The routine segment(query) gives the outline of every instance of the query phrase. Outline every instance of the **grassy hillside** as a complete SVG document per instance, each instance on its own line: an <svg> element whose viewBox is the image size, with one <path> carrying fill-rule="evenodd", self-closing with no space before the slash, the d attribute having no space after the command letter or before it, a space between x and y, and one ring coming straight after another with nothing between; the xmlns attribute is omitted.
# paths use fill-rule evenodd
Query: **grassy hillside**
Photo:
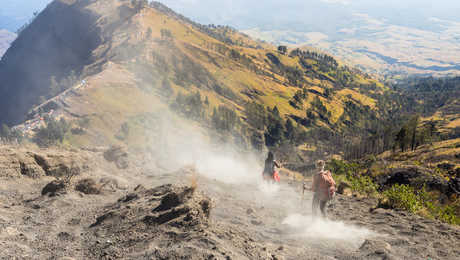
<svg viewBox="0 0 460 260"><path fill-rule="evenodd" d="M458 98L460 95L460 77L448 78L418 78L405 80L396 85L396 88L399 88L407 103L406 109L405 113L417 113L421 115L424 123L429 122L435 123L439 131L446 136L450 136L452 138L460 137L460 103Z"/></svg>

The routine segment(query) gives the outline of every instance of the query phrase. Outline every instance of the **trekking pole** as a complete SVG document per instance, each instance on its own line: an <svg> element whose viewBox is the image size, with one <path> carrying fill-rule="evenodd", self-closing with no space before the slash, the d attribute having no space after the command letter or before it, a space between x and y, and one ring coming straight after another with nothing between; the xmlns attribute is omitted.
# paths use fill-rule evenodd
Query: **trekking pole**
<svg viewBox="0 0 460 260"><path fill-rule="evenodd" d="M302 190L301 203L301 207L303 207L305 194L305 189L306 191L305 184L305 177L303 180L302 186Z"/></svg>

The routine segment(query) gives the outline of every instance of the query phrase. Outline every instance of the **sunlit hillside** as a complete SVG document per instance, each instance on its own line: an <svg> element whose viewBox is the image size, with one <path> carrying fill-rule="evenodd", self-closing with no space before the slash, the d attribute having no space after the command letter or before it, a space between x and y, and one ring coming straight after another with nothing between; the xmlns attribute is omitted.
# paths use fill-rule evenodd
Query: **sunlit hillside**
<svg viewBox="0 0 460 260"><path fill-rule="evenodd" d="M184 116L208 127L230 133L247 146L264 144L275 145L286 140L300 144L320 136L342 135L358 131L365 132L379 122L380 113L377 99L386 89L382 84L357 70L340 64L331 56L319 52L275 46L256 41L230 27L198 24L155 2L148 6L141 1L62 1L54 1L21 33L1 63L3 76L9 84L19 87L2 89L10 97L1 106L8 112L0 120L10 124L33 119L38 114L51 113L57 118L63 117L86 129L68 137L68 142L78 144L116 142L127 138L119 134L128 128L143 129L138 123L153 113L169 107ZM40 35L50 35L41 39L43 44L56 47L36 52L37 46L30 44ZM31 60L47 60L50 65L34 62L22 67L21 55L29 55ZM52 30L48 23L58 18L62 21ZM61 38L73 44L62 46ZM72 25L63 15L79 23ZM70 34L71 25L77 31ZM77 57L71 54L76 52L83 54ZM83 45L77 41L87 39Z"/></svg>

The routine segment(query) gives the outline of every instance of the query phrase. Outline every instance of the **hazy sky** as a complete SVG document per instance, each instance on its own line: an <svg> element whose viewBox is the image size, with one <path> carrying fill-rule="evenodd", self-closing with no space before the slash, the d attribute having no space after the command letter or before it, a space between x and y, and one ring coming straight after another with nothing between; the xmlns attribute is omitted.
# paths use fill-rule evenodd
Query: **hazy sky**
<svg viewBox="0 0 460 260"><path fill-rule="evenodd" d="M253 27L273 26L279 24L281 29L285 26L296 25L307 25L319 28L324 25L329 28L336 28L340 22L349 19L351 14L358 12L368 14L375 18L388 21L392 23L421 28L430 26L429 18L433 17L460 22L460 16L458 12L460 5L460 0L321 0L197 0L158 0L176 11L197 21L206 24L210 23L231 25L240 29L246 29ZM32 17L33 12L42 10L52 0L0 0L0 29L7 29L11 31L15 31Z"/></svg>
<svg viewBox="0 0 460 260"><path fill-rule="evenodd" d="M33 12L43 10L49 2L53 0L0 0L0 29L6 29L10 31L15 31L22 25L26 22L33 17Z"/></svg>
<svg viewBox="0 0 460 260"><path fill-rule="evenodd" d="M201 23L229 24L240 29L247 29L251 27L261 27L268 23L272 26L278 24L294 23L316 24L319 29L322 24L328 27L337 27L341 21L348 20L353 13L365 13L372 17L396 24L420 28L431 25L430 17L456 21L460 22L460 16L458 12L460 8L460 1L456 0L342 0L221 0L159 0L163 3L175 10Z"/></svg>

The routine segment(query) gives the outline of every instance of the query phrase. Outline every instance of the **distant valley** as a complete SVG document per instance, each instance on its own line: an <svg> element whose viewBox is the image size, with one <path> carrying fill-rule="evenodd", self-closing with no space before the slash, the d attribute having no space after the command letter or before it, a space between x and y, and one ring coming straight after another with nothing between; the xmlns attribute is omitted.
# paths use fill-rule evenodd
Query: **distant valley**
<svg viewBox="0 0 460 260"><path fill-rule="evenodd" d="M442 76L460 74L460 21L454 10L460 9L460 3L444 0L434 2L425 0L389 1L375 1L355 0L349 1L315 0L303 1L287 0L283 2L268 0L261 4L255 1L223 0L217 4L209 0L191 1L163 0L162 2L202 23L224 24L230 25L251 36L275 44L282 44L294 46L307 46L317 48L333 55L345 62L367 72L380 74L394 78L410 74Z"/></svg>
<svg viewBox="0 0 460 260"><path fill-rule="evenodd" d="M460 23L433 19L433 23L437 23L445 29L439 32L424 30L389 24L369 17L365 15L356 14L356 23L352 27L340 29L336 35L329 35L319 32L279 31L262 30L257 28L243 31L253 37L279 44L310 45L331 53L339 57L348 63L356 66L365 71L373 73L382 73L388 75L425 74L441 76L446 75L458 75L460 70L460 55L456 55L460 52L459 44L460 40Z"/></svg>

